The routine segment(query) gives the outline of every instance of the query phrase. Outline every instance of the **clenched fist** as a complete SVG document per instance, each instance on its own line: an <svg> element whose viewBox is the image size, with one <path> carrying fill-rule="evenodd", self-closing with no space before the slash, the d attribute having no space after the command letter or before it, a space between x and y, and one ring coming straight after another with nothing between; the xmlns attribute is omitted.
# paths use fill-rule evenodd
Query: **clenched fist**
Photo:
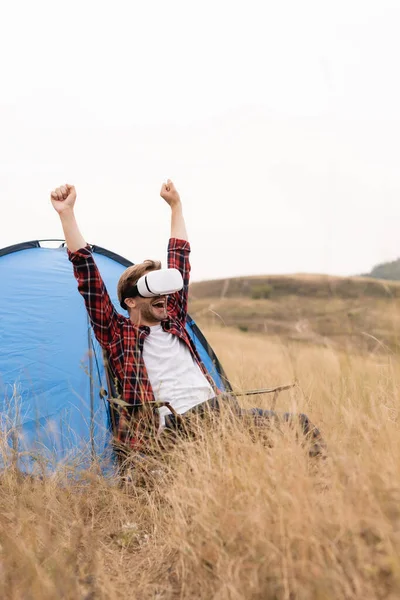
<svg viewBox="0 0 400 600"><path fill-rule="evenodd" d="M76 192L75 187L67 184L60 187L51 192L51 200L52 204L56 211L60 214L68 210L72 210L74 206L76 198Z"/></svg>
<svg viewBox="0 0 400 600"><path fill-rule="evenodd" d="M171 208L175 206L180 204L180 197L172 181L168 179L166 184L163 184L160 193L161 197L168 203Z"/></svg>

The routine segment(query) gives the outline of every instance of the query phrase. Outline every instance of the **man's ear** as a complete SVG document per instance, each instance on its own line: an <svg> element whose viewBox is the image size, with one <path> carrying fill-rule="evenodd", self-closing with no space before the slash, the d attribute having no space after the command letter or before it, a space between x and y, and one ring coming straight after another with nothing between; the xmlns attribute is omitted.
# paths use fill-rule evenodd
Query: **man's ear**
<svg viewBox="0 0 400 600"><path fill-rule="evenodd" d="M126 298L124 301L127 306L131 309L137 308L136 307L136 302L134 298Z"/></svg>

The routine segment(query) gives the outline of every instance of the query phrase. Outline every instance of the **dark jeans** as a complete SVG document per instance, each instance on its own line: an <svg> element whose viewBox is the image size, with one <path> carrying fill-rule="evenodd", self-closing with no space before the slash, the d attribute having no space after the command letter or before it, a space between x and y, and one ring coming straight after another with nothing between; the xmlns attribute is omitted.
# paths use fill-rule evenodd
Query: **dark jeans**
<svg viewBox="0 0 400 600"><path fill-rule="evenodd" d="M166 433L180 433L185 434L190 433L190 423L193 417L203 417L220 413L223 406L229 406L233 415L248 421L253 425L257 427L265 427L272 423L277 425L281 422L291 423L300 425L303 434L310 442L310 456L320 456L325 454L326 446L319 431L312 423L306 415L302 413L297 414L293 413L280 413L270 410L265 410L260 408L244 409L240 407L235 397L228 394L224 394L219 397L215 397L205 402L198 405L181 415L169 414L165 417L165 429Z"/></svg>

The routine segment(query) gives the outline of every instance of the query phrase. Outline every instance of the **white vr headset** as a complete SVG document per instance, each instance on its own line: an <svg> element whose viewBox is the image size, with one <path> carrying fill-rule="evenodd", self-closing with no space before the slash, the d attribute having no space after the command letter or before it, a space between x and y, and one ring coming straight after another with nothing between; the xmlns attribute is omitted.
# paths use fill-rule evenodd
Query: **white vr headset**
<svg viewBox="0 0 400 600"><path fill-rule="evenodd" d="M164 269L152 271L142 276L132 288L126 292L126 298L138 296L138 295L145 298L171 294L181 290L183 287L183 281L182 276L179 270L174 268L170 268L168 269ZM123 308L125 303L123 298L122 304Z"/></svg>
<svg viewBox="0 0 400 600"><path fill-rule="evenodd" d="M181 290L183 287L183 280L180 271L174 268L164 269L152 271L139 279L136 285L139 295L143 297L152 297L171 294Z"/></svg>

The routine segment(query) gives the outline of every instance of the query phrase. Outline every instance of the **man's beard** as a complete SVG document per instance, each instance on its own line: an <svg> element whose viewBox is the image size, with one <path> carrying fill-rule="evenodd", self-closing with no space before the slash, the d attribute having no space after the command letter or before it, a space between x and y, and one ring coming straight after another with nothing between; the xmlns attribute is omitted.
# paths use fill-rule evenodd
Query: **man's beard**
<svg viewBox="0 0 400 600"><path fill-rule="evenodd" d="M152 308L152 305L146 305L141 307L141 320L145 320L149 322L154 322L155 324L161 322L167 318L166 304L163 309L156 309Z"/></svg>

